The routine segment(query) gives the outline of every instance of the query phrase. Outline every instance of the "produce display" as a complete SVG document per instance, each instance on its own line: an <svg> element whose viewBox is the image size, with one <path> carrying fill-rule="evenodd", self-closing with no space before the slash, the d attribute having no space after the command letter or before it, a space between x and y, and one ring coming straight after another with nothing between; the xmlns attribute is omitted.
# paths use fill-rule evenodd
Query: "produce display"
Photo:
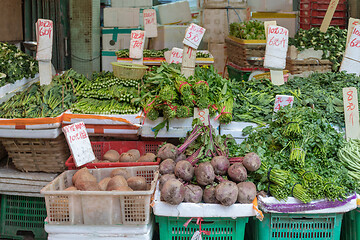
<svg viewBox="0 0 360 240"><path fill-rule="evenodd" d="M358 139L351 139L339 150L338 155L339 159L348 170L348 173L355 181L360 182L360 140Z"/></svg>
<svg viewBox="0 0 360 240"><path fill-rule="evenodd" d="M164 58L164 52L169 51L169 49L165 48L166 49L158 50L154 50L144 49L143 52L143 57L146 58ZM123 49L116 52L116 56L119 58L129 58L129 49ZM197 51L196 56L198 58L209 58L211 54Z"/></svg>
<svg viewBox="0 0 360 240"><path fill-rule="evenodd" d="M38 64L36 60L32 57L26 54L21 51L14 45L0 42L0 73L6 74L6 77L0 78L0 87L1 87L8 83L12 83L23 78L33 78L38 71Z"/></svg>
<svg viewBox="0 0 360 240"><path fill-rule="evenodd" d="M266 40L264 24L262 21L254 20L249 20L251 21L241 22L235 22L230 24L230 36L233 36L240 39L249 40Z"/></svg>
<svg viewBox="0 0 360 240"><path fill-rule="evenodd" d="M138 149L130 149L129 151L121 153L121 155L118 151L111 149L104 154L102 159L96 159L95 162L152 162L156 161L156 155L152 153L146 153L143 155L141 155Z"/></svg>
<svg viewBox="0 0 360 240"><path fill-rule="evenodd" d="M313 48L316 50L322 50L323 54L322 58L330 60L333 64L333 70L336 71L338 70L341 64L344 52L345 52L347 35L347 29L341 29L338 27L332 26L331 25L325 33L320 32L320 28L312 28L309 30L299 29L293 38L289 38L289 46L293 45L300 51L306 49Z"/></svg>
<svg viewBox="0 0 360 240"><path fill-rule="evenodd" d="M229 151L227 144L230 140L229 136L224 136L216 135L214 130L211 126L207 126L196 123L192 131L180 146L167 143L160 148L158 152L158 156L162 161L159 167L159 171L161 175L159 182L159 189L161 192L161 200L173 205L177 205L183 202L188 202L197 203L201 202L219 204L229 206L237 202L242 203L252 203L256 196L256 187L254 183L246 181L248 172L256 171L261 165L260 158L254 153L250 153L246 155L243 163L229 161Z"/></svg>

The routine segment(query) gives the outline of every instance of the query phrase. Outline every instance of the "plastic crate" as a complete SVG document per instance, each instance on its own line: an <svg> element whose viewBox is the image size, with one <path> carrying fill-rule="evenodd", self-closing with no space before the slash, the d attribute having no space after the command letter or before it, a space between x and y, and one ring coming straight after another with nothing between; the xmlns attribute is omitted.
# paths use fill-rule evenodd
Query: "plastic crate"
<svg viewBox="0 0 360 240"><path fill-rule="evenodd" d="M64 172L41 190L41 193L45 195L45 199L47 212L47 219L49 224L58 224L71 225L82 224L89 225L148 224L150 220L150 201L155 189L156 183L158 179L158 166L141 166L137 167L130 167L124 168L129 172L130 176L143 176L146 180L147 184L151 185L150 190L142 191L63 191L72 185L72 178L76 171L70 170ZM104 178L109 177L111 172L115 168L102 168L98 169L89 169L98 182Z"/></svg>
<svg viewBox="0 0 360 240"><path fill-rule="evenodd" d="M343 240L360 240L360 208L355 209L355 210L348 212L344 214L342 224L341 231L341 235L340 239Z"/></svg>
<svg viewBox="0 0 360 240"><path fill-rule="evenodd" d="M242 218L238 218L234 219L230 218L203 218L203 221L201 223L201 229L206 231L210 231L210 235L203 234L202 237L203 240L224 240L222 239L231 240L239 240L244 239L245 230L245 226L248 221L247 217ZM195 232L199 230L199 227L196 223L197 219L195 218L190 222L186 228L183 226L190 218L182 218L159 216L155 216L156 222L159 222L159 227L160 239L185 240L190 240Z"/></svg>
<svg viewBox="0 0 360 240"><path fill-rule="evenodd" d="M97 159L101 160L106 152L111 149L118 151L120 154L127 151L131 149L138 149L141 155L148 153L152 153L156 154L159 146L164 142L158 141L112 141L104 142L98 141L100 142L91 142L92 147L95 155ZM123 162L89 163L84 165L80 167L76 167L73 157L74 156L70 156L68 160L67 160L65 164L68 169L71 170L79 169L83 167L86 167L90 169L97 168L106 168L123 167L142 166L159 165L160 159L155 162Z"/></svg>
<svg viewBox="0 0 360 240"><path fill-rule="evenodd" d="M305 10L300 12L300 18L309 17L324 17L326 13L326 10L318 10L312 9L314 10ZM335 11L333 17L334 18L346 18L347 16L347 12L346 10L344 11Z"/></svg>
<svg viewBox="0 0 360 240"><path fill-rule="evenodd" d="M46 208L44 198L40 197L13 196L11 195L1 195L1 202L0 225L0 238L24 239L22 235L33 235L35 239L47 239L47 234L44 229L44 221L46 217Z"/></svg>
<svg viewBox="0 0 360 240"><path fill-rule="evenodd" d="M254 239L259 240L301 240L311 239L322 240L339 240L340 236L341 224L343 215L342 213L324 214L300 214L271 213L265 214L262 223L256 219L250 221L253 226Z"/></svg>
<svg viewBox="0 0 360 240"><path fill-rule="evenodd" d="M248 81L251 74L252 73L256 71L265 72L265 71L269 71L269 69L261 68L245 67L241 67L231 62L230 61L227 65L228 72L230 80L231 78L240 81Z"/></svg>

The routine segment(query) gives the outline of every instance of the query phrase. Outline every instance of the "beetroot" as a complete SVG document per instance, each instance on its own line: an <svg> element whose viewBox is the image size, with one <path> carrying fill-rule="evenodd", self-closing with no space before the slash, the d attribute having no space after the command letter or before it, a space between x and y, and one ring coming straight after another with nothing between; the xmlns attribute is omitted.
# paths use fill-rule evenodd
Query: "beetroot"
<svg viewBox="0 0 360 240"><path fill-rule="evenodd" d="M235 203L238 197L238 189L237 184L231 181L224 181L217 185L215 191L215 196L218 201L223 205L225 206L229 206Z"/></svg>
<svg viewBox="0 0 360 240"><path fill-rule="evenodd" d="M180 154L176 157L175 162L176 163L182 160L186 160L187 159L185 154L183 153Z"/></svg>
<svg viewBox="0 0 360 240"><path fill-rule="evenodd" d="M213 166L215 174L218 175L222 175L226 174L227 171L230 166L230 163L228 159L224 156L217 156L213 158L212 157L211 164Z"/></svg>
<svg viewBox="0 0 360 240"><path fill-rule="evenodd" d="M158 153L158 157L162 159L160 160L170 159L168 158L175 160L177 155L178 155L178 151L177 147L170 143L167 143L159 149Z"/></svg>
<svg viewBox="0 0 360 240"><path fill-rule="evenodd" d="M239 203L248 204L252 203L255 198L257 193L255 184L252 182L242 182L237 184L238 190L238 201Z"/></svg>
<svg viewBox="0 0 360 240"><path fill-rule="evenodd" d="M261 161L259 156L256 153L252 152L245 155L242 163L247 170L250 171L255 171L259 169L261 165Z"/></svg>
<svg viewBox="0 0 360 240"><path fill-rule="evenodd" d="M177 205L181 203L184 199L185 195L185 189L183 185L179 180L173 179L169 179L163 186L161 192L161 200L173 205Z"/></svg>
<svg viewBox="0 0 360 240"><path fill-rule="evenodd" d="M184 180L185 181L191 181L194 175L194 168L191 164L191 163L185 160L183 160L176 163L176 164L174 172L176 176Z"/></svg>
<svg viewBox="0 0 360 240"><path fill-rule="evenodd" d="M209 186L211 187L206 187L203 192L203 199L205 203L214 203L216 204L220 202L216 199L215 193L215 189L217 189L213 186Z"/></svg>
<svg viewBox="0 0 360 240"><path fill-rule="evenodd" d="M236 183L245 181L247 178L247 173L246 169L243 165L242 163L235 163L229 167L228 172L229 177Z"/></svg>
<svg viewBox="0 0 360 240"><path fill-rule="evenodd" d="M161 191L162 188L165 183L166 182L171 179L176 179L176 178L174 174L164 174L166 175L162 175L159 181L159 190Z"/></svg>
<svg viewBox="0 0 360 240"><path fill-rule="evenodd" d="M190 184L186 186L185 187L185 195L184 200L185 202L198 203L202 201L203 191L201 187L197 185Z"/></svg>
<svg viewBox="0 0 360 240"><path fill-rule="evenodd" d="M167 159L163 161L162 161L159 166L159 170L160 174L164 175L165 174L170 174L174 173L175 165L176 165L173 159Z"/></svg>
<svg viewBox="0 0 360 240"><path fill-rule="evenodd" d="M214 169L210 163L211 162L202 162L204 163L200 163L195 169L195 174L197 182L199 185L204 186L211 184L212 184L215 178L215 176Z"/></svg>

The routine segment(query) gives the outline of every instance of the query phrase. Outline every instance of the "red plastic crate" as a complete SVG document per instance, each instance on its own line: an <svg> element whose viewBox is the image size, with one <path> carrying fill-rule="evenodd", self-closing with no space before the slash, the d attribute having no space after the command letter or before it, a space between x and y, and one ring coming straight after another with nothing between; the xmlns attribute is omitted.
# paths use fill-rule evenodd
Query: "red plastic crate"
<svg viewBox="0 0 360 240"><path fill-rule="evenodd" d="M329 6L329 2L311 1L313 2L301 2L300 5L300 13L301 15L302 11L321 10L325 11L327 10ZM346 2L342 3L338 2L340 3L337 5L336 11L345 11L347 10L347 6Z"/></svg>
<svg viewBox="0 0 360 240"><path fill-rule="evenodd" d="M126 152L131 149L138 149L141 155L148 153L152 153L156 154L159 146L164 142L158 141L112 141L104 142L101 141L97 142L91 142L92 147L95 155L97 159L101 160L103 156L107 151L111 149L115 150L119 152L119 154ZM106 168L123 167L142 166L159 165L160 159L158 158L156 162L109 162L101 163L103 162L95 163L89 163L84 165L80 167L76 167L73 157L71 155L64 165L70 170L74 170L79 169L83 167L86 167L90 169L97 168Z"/></svg>
<svg viewBox="0 0 360 240"><path fill-rule="evenodd" d="M300 18L309 17L324 17L326 13L326 10L305 10L300 12ZM347 16L347 11L335 11L333 17L336 18L346 18Z"/></svg>
<svg viewBox="0 0 360 240"><path fill-rule="evenodd" d="M341 18L333 18L330 23L330 25L334 26L335 24L335 26L340 25L340 26L342 25L346 25L347 21L347 19ZM311 18L311 24L314 25L321 25L323 21L323 18L319 17L313 17L315 18Z"/></svg>

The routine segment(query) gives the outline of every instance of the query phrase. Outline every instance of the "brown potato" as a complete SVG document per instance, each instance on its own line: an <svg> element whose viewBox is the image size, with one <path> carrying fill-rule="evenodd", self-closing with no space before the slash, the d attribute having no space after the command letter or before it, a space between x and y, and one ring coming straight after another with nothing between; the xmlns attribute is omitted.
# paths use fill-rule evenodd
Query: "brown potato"
<svg viewBox="0 0 360 240"><path fill-rule="evenodd" d="M155 162L156 160L156 155L152 153L147 153L145 154L138 159L138 162Z"/></svg>
<svg viewBox="0 0 360 240"><path fill-rule="evenodd" d="M130 176L129 172L125 169L121 168L116 168L118 169L115 169L111 172L110 177L113 177L118 175L122 176L126 179L128 179Z"/></svg>
<svg viewBox="0 0 360 240"><path fill-rule="evenodd" d="M118 187L117 187L111 191L133 191L130 187L126 186L120 186Z"/></svg>
<svg viewBox="0 0 360 240"><path fill-rule="evenodd" d="M100 191L100 188L98 184L97 183L97 182L88 181L84 181L80 179L78 180L77 181L75 186L78 190L85 191Z"/></svg>
<svg viewBox="0 0 360 240"><path fill-rule="evenodd" d="M139 176L134 176L136 177L131 177L128 179L127 180L128 186L135 191L139 191L148 189L147 188L146 178Z"/></svg>
<svg viewBox="0 0 360 240"><path fill-rule="evenodd" d="M135 149L129 149L131 150L127 151L127 153L132 154L134 157L135 161L139 161L138 160L140 157L141 156L139 150Z"/></svg>
<svg viewBox="0 0 360 240"><path fill-rule="evenodd" d="M124 186L128 186L126 179L122 176L119 175L112 177L108 183L106 191L111 191L117 188L117 187Z"/></svg>
<svg viewBox="0 0 360 240"><path fill-rule="evenodd" d="M111 179L112 178L109 177L102 179L98 184L100 188L101 191L106 191L107 187L108 184Z"/></svg>
<svg viewBox="0 0 360 240"><path fill-rule="evenodd" d="M82 174L77 177L74 185L76 186L76 183L79 181L84 181L97 183L97 180L92 174L88 173L84 173Z"/></svg>
<svg viewBox="0 0 360 240"><path fill-rule="evenodd" d="M78 190L75 186L71 186L65 189L63 190L66 191L74 191Z"/></svg>
<svg viewBox="0 0 360 240"><path fill-rule="evenodd" d="M106 160L112 162L118 162L120 158L120 154L115 150L110 150L106 152L103 157L103 160L106 161Z"/></svg>
<svg viewBox="0 0 360 240"><path fill-rule="evenodd" d="M136 156L133 155L133 154L126 152L127 153L122 153L120 157L120 160L118 161L123 162L136 162L137 160Z"/></svg>
<svg viewBox="0 0 360 240"><path fill-rule="evenodd" d="M86 173L90 174L89 170L85 167L83 168L82 168L75 173L72 178L72 182L75 183L77 178L78 178L78 176L84 173Z"/></svg>

